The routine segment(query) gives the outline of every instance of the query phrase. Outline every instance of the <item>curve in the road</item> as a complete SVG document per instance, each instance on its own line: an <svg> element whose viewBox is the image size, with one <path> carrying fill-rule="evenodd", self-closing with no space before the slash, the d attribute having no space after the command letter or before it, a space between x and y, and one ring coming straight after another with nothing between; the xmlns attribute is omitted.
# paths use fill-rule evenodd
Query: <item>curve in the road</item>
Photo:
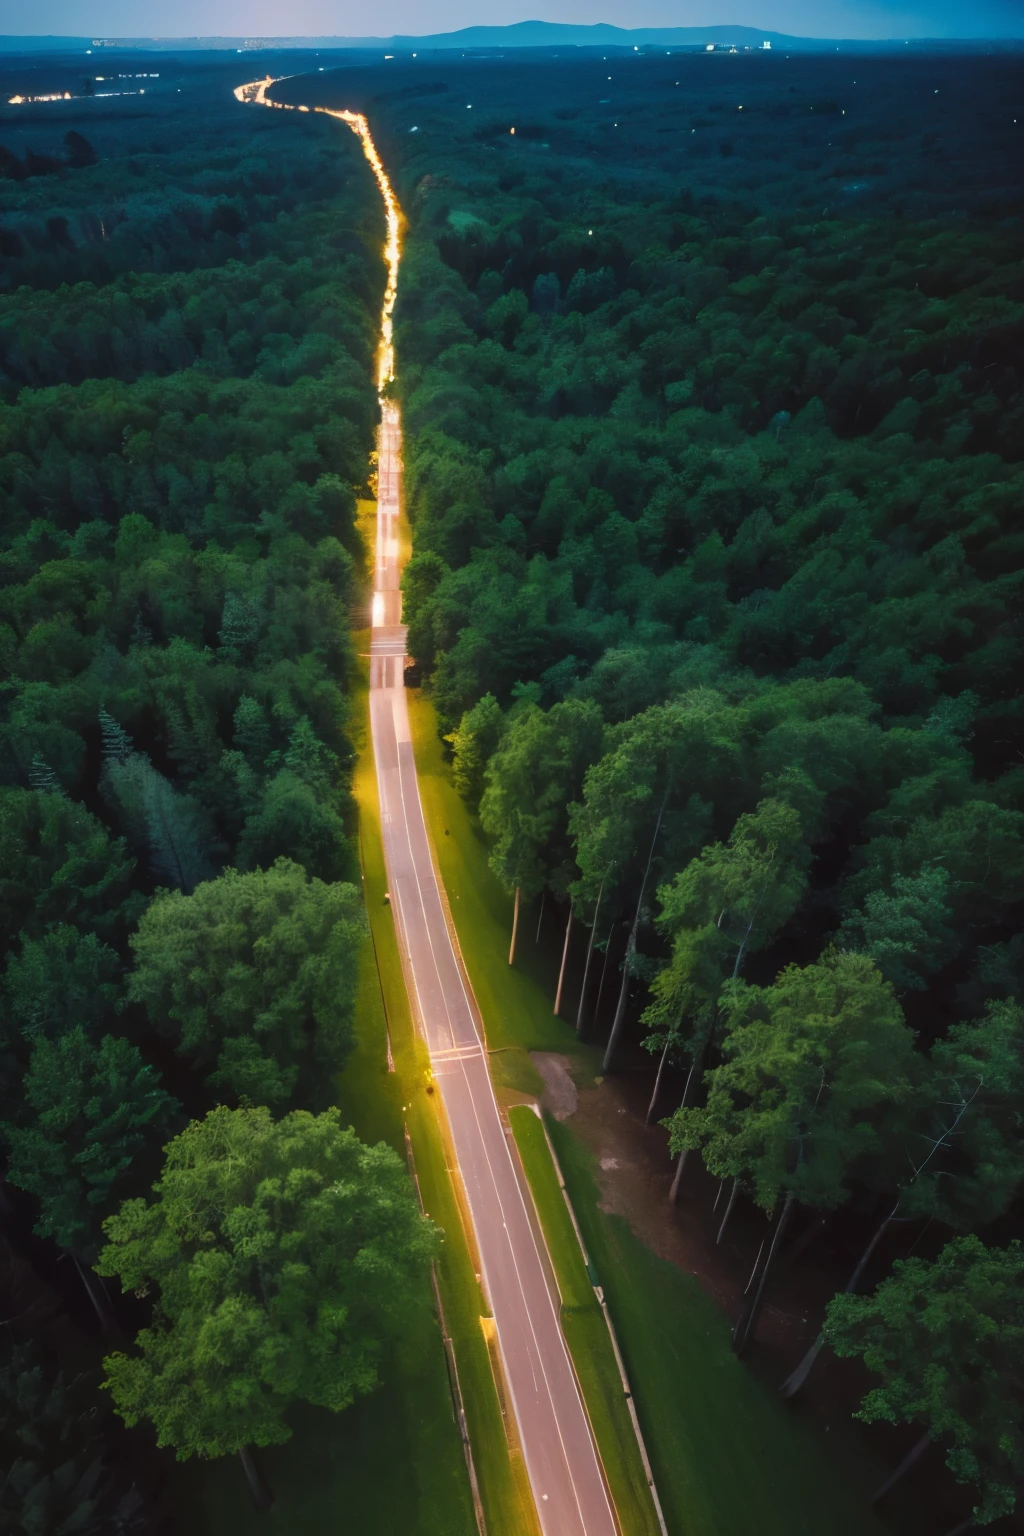
<svg viewBox="0 0 1024 1536"><path fill-rule="evenodd" d="M488 1070L479 1011L456 948L433 859L421 804L404 688L405 630L402 624L398 524L400 504L401 438L399 410L381 394L375 572L371 637L371 721L390 894L410 998L429 1049L465 1191L516 1424L544 1536L616 1536L618 1526L527 1205L529 1197L498 1111ZM359 136L384 198L388 232L385 250L388 278L382 314L378 380L381 391L393 376L392 313L397 292L401 212L363 116L352 112L313 108L344 121ZM270 79L237 88L238 100L282 107L267 97Z"/></svg>

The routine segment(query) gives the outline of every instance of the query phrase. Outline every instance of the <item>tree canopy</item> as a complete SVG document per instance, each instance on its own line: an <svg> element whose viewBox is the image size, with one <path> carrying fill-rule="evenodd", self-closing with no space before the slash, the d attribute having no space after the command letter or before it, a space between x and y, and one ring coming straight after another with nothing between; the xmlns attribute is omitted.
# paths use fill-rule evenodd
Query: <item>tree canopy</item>
<svg viewBox="0 0 1024 1536"><path fill-rule="evenodd" d="M117 1410L129 1424L150 1419L161 1445L173 1445L179 1458L230 1454L247 1445L277 1444L291 1435L285 1413L298 1400L339 1411L376 1385L388 1317L409 1298L437 1249L437 1230L420 1214L411 1182L398 1156L384 1144L368 1148L343 1126L337 1108L316 1116L298 1110L275 1122L267 1108L230 1110L222 1106L172 1140L152 1201L130 1200L105 1223L108 1241L97 1266L101 1274L118 1276L124 1289L157 1288L155 1323L137 1336L138 1354L114 1354L106 1361L107 1383Z"/></svg>
<svg viewBox="0 0 1024 1536"><path fill-rule="evenodd" d="M1021 1384L1024 1347L1024 1246L1016 1240L1006 1249L986 1248L976 1236L953 1239L935 1260L901 1259L871 1297L842 1294L830 1302L825 1329L827 1340L840 1356L860 1356L880 1381L865 1397L857 1415L869 1422L880 1419L917 1425L946 1450L946 1462L958 1482L971 1484L980 1499L974 1510L975 1524L986 1525L1013 1511L1024 1466L1024 1397Z"/></svg>
<svg viewBox="0 0 1024 1536"><path fill-rule="evenodd" d="M131 942L136 965L128 980L128 996L144 1005L154 1026L174 1040L176 1049L202 1069L212 1088L258 1103L279 1103L293 1095L301 1073L338 1067L350 1048L358 956L365 928L360 895L354 886L309 879L301 866L281 858L269 870L246 873L230 870L185 895L177 891L160 894L148 907Z"/></svg>

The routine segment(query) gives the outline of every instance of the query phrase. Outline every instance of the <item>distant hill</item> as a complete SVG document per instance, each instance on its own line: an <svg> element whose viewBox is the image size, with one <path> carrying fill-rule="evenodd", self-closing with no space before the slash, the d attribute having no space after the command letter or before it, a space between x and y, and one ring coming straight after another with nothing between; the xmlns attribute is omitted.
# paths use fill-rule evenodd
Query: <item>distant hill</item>
<svg viewBox="0 0 1024 1536"><path fill-rule="evenodd" d="M970 51L979 47L1021 48L1021 41L913 39L909 41L813 39L742 26L651 28L626 29L607 24L583 25L527 21L504 26L472 26L452 32L419 36L399 35L388 37L303 37L81 38L0 36L0 53L73 52L109 47L169 51L214 50L256 52L281 50L432 51L502 51L507 49L598 48L628 50L656 47L726 47L761 49L765 43L786 51L854 50L860 52L910 48L949 51Z"/></svg>

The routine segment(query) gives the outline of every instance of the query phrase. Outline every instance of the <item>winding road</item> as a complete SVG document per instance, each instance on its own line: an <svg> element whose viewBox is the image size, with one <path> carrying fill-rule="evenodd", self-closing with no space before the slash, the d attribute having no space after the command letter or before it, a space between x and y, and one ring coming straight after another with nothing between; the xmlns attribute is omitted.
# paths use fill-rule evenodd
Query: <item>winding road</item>
<svg viewBox="0 0 1024 1536"><path fill-rule="evenodd" d="M404 687L406 632L402 624L398 527L401 478L401 414L384 389L393 376L392 315L397 290L400 211L362 115L329 110L358 134L380 187L386 210L388 281L382 314L378 380L381 390L375 573L372 607L370 715L391 903L414 1015L429 1048L472 1221L485 1289L492 1307L505 1380L544 1536L617 1536L618 1527L564 1337L527 1202L530 1198L500 1117L489 1074L479 1010L457 951L434 863L421 804ZM237 99L280 107L265 96L270 80L238 88Z"/></svg>

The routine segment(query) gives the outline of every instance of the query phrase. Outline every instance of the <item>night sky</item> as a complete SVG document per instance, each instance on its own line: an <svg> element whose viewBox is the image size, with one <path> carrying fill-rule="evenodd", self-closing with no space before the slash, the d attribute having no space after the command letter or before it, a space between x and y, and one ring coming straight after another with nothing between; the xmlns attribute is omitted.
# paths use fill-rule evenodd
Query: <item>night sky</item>
<svg viewBox="0 0 1024 1536"><path fill-rule="evenodd" d="M529 19L579 23L605 22L627 27L741 24L803 36L855 38L966 37L1024 37L1024 0L641 0L525 0L422 0L380 0L370 9L354 0L145 0L40 0L28 6L19 0L0 0L0 34L154 36L258 36L427 34L475 24L502 24Z"/></svg>

